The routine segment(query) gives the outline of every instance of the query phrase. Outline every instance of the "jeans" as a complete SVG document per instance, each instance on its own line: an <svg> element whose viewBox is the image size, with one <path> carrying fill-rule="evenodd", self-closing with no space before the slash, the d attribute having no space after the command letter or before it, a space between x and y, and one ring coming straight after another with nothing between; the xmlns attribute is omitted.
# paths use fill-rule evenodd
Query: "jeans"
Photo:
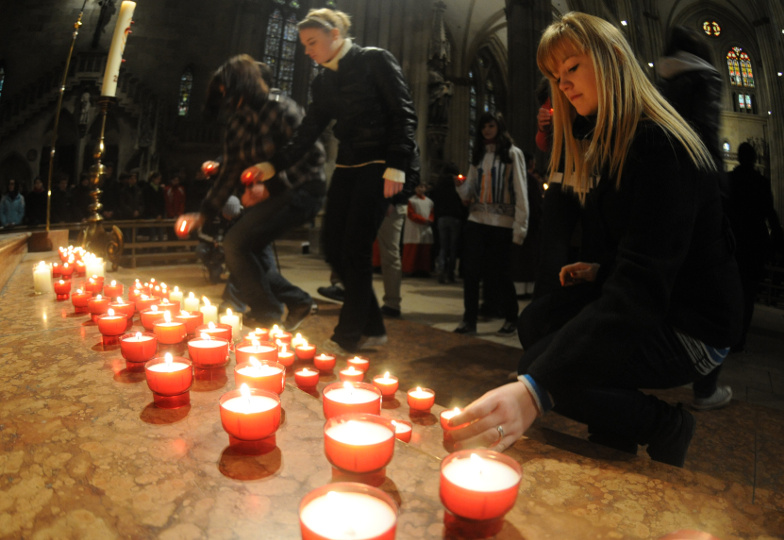
<svg viewBox="0 0 784 540"><path fill-rule="evenodd" d="M554 411L587 425L590 433L598 433L641 444L647 444L671 432L679 417L675 407L653 396L644 394L638 388L671 388L687 384L701 377L692 364L671 327L663 325L638 343L635 352L627 357L601 360L601 369L593 368L589 359L545 388L554 399ZM545 350L559 332L553 332L525 350L518 368L519 373L527 373L530 367Z"/></svg>
<svg viewBox="0 0 784 540"><path fill-rule="evenodd" d="M407 205L392 205L392 210L387 213L382 222L377 235L384 288L383 305L400 311L401 305L401 294L402 270L400 244L403 228L407 212Z"/></svg>
<svg viewBox="0 0 784 540"><path fill-rule="evenodd" d="M462 262L464 285L464 312L463 321L474 328L477 324L478 314L480 281L491 283L503 317L509 322L516 322L518 314L518 306L515 287L511 277L511 268L510 253L512 245L512 230L508 228L491 226L468 221L465 228Z"/></svg>
<svg viewBox="0 0 784 540"><path fill-rule="evenodd" d="M313 301L308 293L292 284L281 275L275 263L271 242L288 231L313 219L321 207L322 198L313 196L303 190L291 190L281 195L249 207L227 233L223 243L226 261L231 275L229 284L224 292L224 298L233 302L238 300L249 307L253 317L258 319L281 320L284 304L290 308Z"/></svg>
<svg viewBox="0 0 784 540"><path fill-rule="evenodd" d="M437 258L436 265L438 271L450 277L454 276L455 267L458 251L463 221L459 218L448 216L444 216L439 218L437 223L439 236L440 248Z"/></svg>
<svg viewBox="0 0 784 540"><path fill-rule="evenodd" d="M379 305L372 287L372 247L389 204L383 195L383 173L386 167L382 164L370 164L359 168L337 168L333 174L327 196L326 212L324 218L324 247L327 262L338 275L345 288L345 296L338 322L331 339L344 348L350 349L356 346L362 336L378 336L386 333Z"/></svg>

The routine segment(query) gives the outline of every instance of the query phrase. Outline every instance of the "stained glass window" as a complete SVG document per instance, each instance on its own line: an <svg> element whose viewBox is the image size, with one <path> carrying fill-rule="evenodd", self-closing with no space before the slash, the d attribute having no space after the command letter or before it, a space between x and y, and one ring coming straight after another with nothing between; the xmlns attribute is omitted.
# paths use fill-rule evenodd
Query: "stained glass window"
<svg viewBox="0 0 784 540"><path fill-rule="evenodd" d="M734 50L730 50L727 54L727 63L729 74L730 84L736 86L742 86L742 81L740 73L740 69L738 60L738 56Z"/></svg>
<svg viewBox="0 0 784 540"><path fill-rule="evenodd" d="M744 96L743 94L739 94L738 97L738 105L741 110L745 109L745 101Z"/></svg>
<svg viewBox="0 0 784 540"><path fill-rule="evenodd" d="M719 24L715 21L703 21L703 29L705 33L709 36L714 37L718 37L721 33L721 28Z"/></svg>
<svg viewBox="0 0 784 540"><path fill-rule="evenodd" d="M740 47L733 47L727 54L727 61L730 79L730 83L735 86L741 86L751 88L755 87L754 77L750 58L747 53L743 51Z"/></svg>
<svg viewBox="0 0 784 540"><path fill-rule="evenodd" d="M746 52L740 52L740 62L743 84L745 87L754 88L755 85L753 75L750 58Z"/></svg>
<svg viewBox="0 0 784 540"><path fill-rule="evenodd" d="M268 20L264 57L263 61L269 65L273 73L273 86L279 88L283 94L291 96L293 89L296 49L298 40L297 24L298 20L295 13L291 13L286 16L279 9L275 9Z"/></svg>
<svg viewBox="0 0 784 540"><path fill-rule="evenodd" d="M190 68L187 68L181 75L179 87L179 92L178 115L181 116L185 116L189 113L190 102L192 94L193 82L193 75Z"/></svg>

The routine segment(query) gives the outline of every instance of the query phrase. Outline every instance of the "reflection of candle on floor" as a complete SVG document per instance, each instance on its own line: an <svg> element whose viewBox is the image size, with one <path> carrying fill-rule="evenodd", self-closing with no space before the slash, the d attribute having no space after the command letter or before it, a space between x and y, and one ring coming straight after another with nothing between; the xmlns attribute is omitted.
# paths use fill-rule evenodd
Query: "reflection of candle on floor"
<svg viewBox="0 0 784 540"><path fill-rule="evenodd" d="M501 517L513 507L516 500L522 472L519 464L507 456L490 450L462 450L449 455L443 461L441 466L440 497L445 507L454 514L468 519L479 520L495 519Z"/></svg>
<svg viewBox="0 0 784 540"><path fill-rule="evenodd" d="M397 507L390 497L381 490L360 483L332 483L314 490L304 497L300 505L300 525L302 540L350 539L394 540L397 516Z"/></svg>
<svg viewBox="0 0 784 540"><path fill-rule="evenodd" d="M434 391L426 388L417 387L416 389L409 390L407 397L408 404L410 409L421 412L428 412L434 404L435 395Z"/></svg>

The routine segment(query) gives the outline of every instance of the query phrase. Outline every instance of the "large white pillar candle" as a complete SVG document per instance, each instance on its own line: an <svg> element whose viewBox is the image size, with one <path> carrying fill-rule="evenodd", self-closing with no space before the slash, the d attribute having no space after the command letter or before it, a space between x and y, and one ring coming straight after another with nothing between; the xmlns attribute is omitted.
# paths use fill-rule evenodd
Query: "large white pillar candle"
<svg viewBox="0 0 784 540"><path fill-rule="evenodd" d="M124 50L130 28L132 16L136 5L133 1L126 0L122 2L119 16L116 22L114 33L107 60L101 93L102 96L115 96L117 83Z"/></svg>

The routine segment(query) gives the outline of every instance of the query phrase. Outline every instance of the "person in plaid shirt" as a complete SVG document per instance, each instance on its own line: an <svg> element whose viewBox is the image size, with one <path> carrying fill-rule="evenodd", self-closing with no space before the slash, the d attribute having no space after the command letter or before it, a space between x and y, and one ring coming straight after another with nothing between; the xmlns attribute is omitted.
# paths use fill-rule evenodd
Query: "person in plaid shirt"
<svg viewBox="0 0 784 540"><path fill-rule="evenodd" d="M285 304L289 314L284 322L287 329L295 329L311 311L314 302L309 294L284 278L275 264L271 243L286 232L313 219L322 206L326 189L324 169L325 155L323 145L318 141L314 143L304 157L265 183L243 182L242 171L256 162L270 159L290 139L303 117L303 113L296 103L282 95L272 94L263 79L260 65L249 55L239 55L230 59L216 71L209 84L206 113L225 122L222 162L219 167L213 162L204 163L205 173L218 167L217 178L202 203L199 214L185 214L176 223L177 234L184 235L218 216L231 194L241 195L245 211L226 233L223 244L230 280L224 292L224 299L244 314L244 319L252 324L265 325L281 322Z"/></svg>

